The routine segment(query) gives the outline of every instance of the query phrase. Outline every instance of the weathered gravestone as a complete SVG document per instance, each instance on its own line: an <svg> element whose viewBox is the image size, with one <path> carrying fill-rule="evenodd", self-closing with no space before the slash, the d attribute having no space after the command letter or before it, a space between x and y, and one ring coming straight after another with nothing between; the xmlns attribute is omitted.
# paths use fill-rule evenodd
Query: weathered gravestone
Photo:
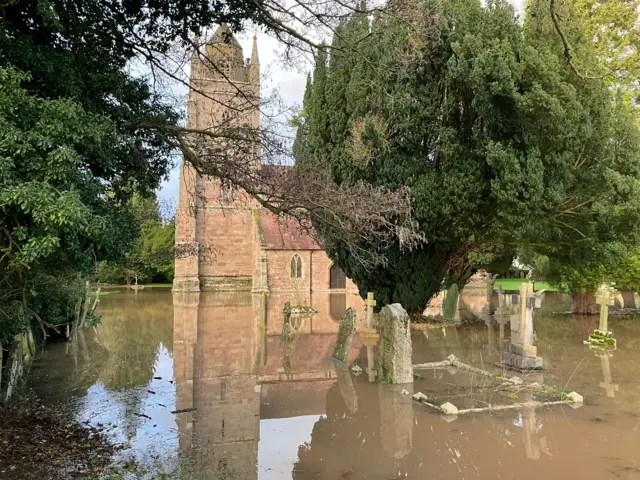
<svg viewBox="0 0 640 480"><path fill-rule="evenodd" d="M507 352L503 352L502 357L502 365L514 369L522 371L539 370L543 368L543 359L537 356L537 349L533 344L533 310L541 306L541 291L537 295L533 293L533 284L530 282L522 282L520 290L520 312L518 336L519 338L518 343L513 343L509 345Z"/></svg>
<svg viewBox="0 0 640 480"><path fill-rule="evenodd" d="M457 321L459 318L458 311L459 291L457 285L453 284L447 291L443 303L443 316L445 320L452 321Z"/></svg>
<svg viewBox="0 0 640 480"><path fill-rule="evenodd" d="M360 337L367 350L367 367L366 371L368 375L369 382L374 383L377 375L377 373L374 364L374 345L378 344L379 335L374 327L374 308L376 304L373 292L368 292L366 302L366 315L365 328L360 333Z"/></svg>
<svg viewBox="0 0 640 480"><path fill-rule="evenodd" d="M354 308L348 308L341 318L338 334L338 337L335 345L332 357L337 360L344 362L346 360L353 337L356 331L356 312Z"/></svg>
<svg viewBox="0 0 640 480"><path fill-rule="evenodd" d="M498 307L494 314L496 320L499 325L499 337L501 341L504 340L505 334L505 326L508 321L509 323L509 309L507 305L507 295L504 291L502 286L500 285L497 292L498 300Z"/></svg>
<svg viewBox="0 0 640 480"><path fill-rule="evenodd" d="M486 273L484 281L486 288L486 303L482 310L482 313L487 314L493 314L492 300L495 281L499 274L494 274Z"/></svg>
<svg viewBox="0 0 640 480"><path fill-rule="evenodd" d="M384 306L380 313L380 335L381 339L380 348L380 370L381 380L387 381L394 384L413 383L412 348L409 316L406 311L399 303Z"/></svg>

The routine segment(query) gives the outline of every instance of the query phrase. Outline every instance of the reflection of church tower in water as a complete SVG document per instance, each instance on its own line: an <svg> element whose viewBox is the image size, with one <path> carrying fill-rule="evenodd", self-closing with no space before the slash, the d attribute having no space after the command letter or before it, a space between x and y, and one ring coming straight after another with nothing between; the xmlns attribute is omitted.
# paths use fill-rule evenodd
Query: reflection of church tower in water
<svg viewBox="0 0 640 480"><path fill-rule="evenodd" d="M176 415L179 433L180 456L186 466L197 472L206 472L216 478L226 477L248 479L257 478L256 464L258 452L259 433L260 389L253 374L259 339L251 295L244 292L232 293L175 293L174 298L174 374L177 390L176 410L195 409Z"/></svg>

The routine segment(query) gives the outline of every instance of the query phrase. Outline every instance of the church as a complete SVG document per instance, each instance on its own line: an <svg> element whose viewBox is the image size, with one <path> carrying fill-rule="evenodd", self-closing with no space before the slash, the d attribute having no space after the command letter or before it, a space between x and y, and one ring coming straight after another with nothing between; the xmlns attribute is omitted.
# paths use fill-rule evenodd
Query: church
<svg viewBox="0 0 640 480"><path fill-rule="evenodd" d="M311 293L357 293L357 288L312 238L302 232L295 221L280 220L243 191L233 191L219 179L200 175L183 161L180 172L180 189L176 217L176 250L174 291L182 292L215 291L246 291L270 293L293 293L299 298L308 298ZM260 98L260 68L256 38L254 36L251 57L245 60L241 46L226 25L221 25L204 46L204 59L197 53L191 58L190 89L187 111L187 128L198 129L213 128L226 122L244 122L257 129L261 121L257 100L249 109L237 102ZM264 170L274 167L260 164L260 152L256 151L256 167Z"/></svg>

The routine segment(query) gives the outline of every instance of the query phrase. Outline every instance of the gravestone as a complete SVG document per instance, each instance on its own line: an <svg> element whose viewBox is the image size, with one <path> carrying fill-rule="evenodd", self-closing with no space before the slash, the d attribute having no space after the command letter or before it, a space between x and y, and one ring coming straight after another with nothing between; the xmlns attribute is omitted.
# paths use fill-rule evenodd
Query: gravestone
<svg viewBox="0 0 640 480"><path fill-rule="evenodd" d="M374 327L374 308L376 304L373 292L368 292L366 302L366 315L365 328L361 331L360 336L363 343L366 347L367 359L367 366L366 371L368 375L369 382L373 383L376 380L377 374L374 363L374 352L373 347L378 343L379 335Z"/></svg>
<svg viewBox="0 0 640 480"><path fill-rule="evenodd" d="M380 373L382 379L394 384L413 383L412 352L410 325L410 319L405 309L400 304L396 303L384 307L380 313L380 335L381 339L380 350Z"/></svg>
<svg viewBox="0 0 640 480"><path fill-rule="evenodd" d="M482 313L491 315L493 313L492 300L495 280L498 276L498 274L491 275L490 273L487 273L484 280L486 287L486 303L482 310Z"/></svg>
<svg viewBox="0 0 640 480"><path fill-rule="evenodd" d="M20 382L22 378L24 370L24 343L22 340L21 336L18 335L10 347L8 353L7 370L5 374L7 382L3 401L7 402L10 398L14 390Z"/></svg>
<svg viewBox="0 0 640 480"><path fill-rule="evenodd" d="M596 298L596 302L600 307L600 313L599 328L595 330L589 335L589 339L584 342L594 346L606 348L616 348L616 341L613 335L613 333L608 330L608 314L609 306L614 305L615 298L614 295L614 290L607 285L603 284L598 290Z"/></svg>
<svg viewBox="0 0 640 480"><path fill-rule="evenodd" d="M512 339L518 337L514 337L514 331L516 334L519 330L519 318L520 318L518 306L520 302L519 294L511 294L507 296L507 304L509 309L510 323L510 327L512 334Z"/></svg>
<svg viewBox="0 0 640 480"><path fill-rule="evenodd" d="M520 310L518 334L518 343L513 343L509 345L507 352L503 352L502 357L502 365L520 371L539 370L543 368L543 359L537 356L537 349L533 344L533 312L535 308L540 308L542 291L537 294L533 293L533 284L530 282L522 282L520 289L520 300L519 304Z"/></svg>
<svg viewBox="0 0 640 480"><path fill-rule="evenodd" d="M353 337L356 331L356 313L355 309L350 307L343 315L340 322L338 334L332 357L337 360L344 362L346 360Z"/></svg>
<svg viewBox="0 0 640 480"><path fill-rule="evenodd" d="M453 284L446 292L445 298L443 302L443 315L445 320L452 321L456 321L458 318L458 307L459 293L457 285Z"/></svg>
<svg viewBox="0 0 640 480"><path fill-rule="evenodd" d="M499 337L501 341L504 340L505 334L505 326L508 321L509 323L509 315L510 311L507 303L508 299L508 295L504 291L502 285L500 285L497 292L498 300L498 307L494 313L495 318L499 326Z"/></svg>
<svg viewBox="0 0 640 480"><path fill-rule="evenodd" d="M636 292L632 290L621 290L620 293L623 301L621 302L623 303L622 307L626 309L637 309L636 298Z"/></svg>

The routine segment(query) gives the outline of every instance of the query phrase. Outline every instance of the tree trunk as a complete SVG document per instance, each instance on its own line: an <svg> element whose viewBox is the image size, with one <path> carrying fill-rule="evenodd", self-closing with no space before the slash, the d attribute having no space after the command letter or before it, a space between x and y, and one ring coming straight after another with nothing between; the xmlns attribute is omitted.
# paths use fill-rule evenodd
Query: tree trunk
<svg viewBox="0 0 640 480"><path fill-rule="evenodd" d="M596 305L595 289L588 289L584 292L578 291L573 292L573 304L572 311L574 314L585 315L599 315L599 309L597 303Z"/></svg>

